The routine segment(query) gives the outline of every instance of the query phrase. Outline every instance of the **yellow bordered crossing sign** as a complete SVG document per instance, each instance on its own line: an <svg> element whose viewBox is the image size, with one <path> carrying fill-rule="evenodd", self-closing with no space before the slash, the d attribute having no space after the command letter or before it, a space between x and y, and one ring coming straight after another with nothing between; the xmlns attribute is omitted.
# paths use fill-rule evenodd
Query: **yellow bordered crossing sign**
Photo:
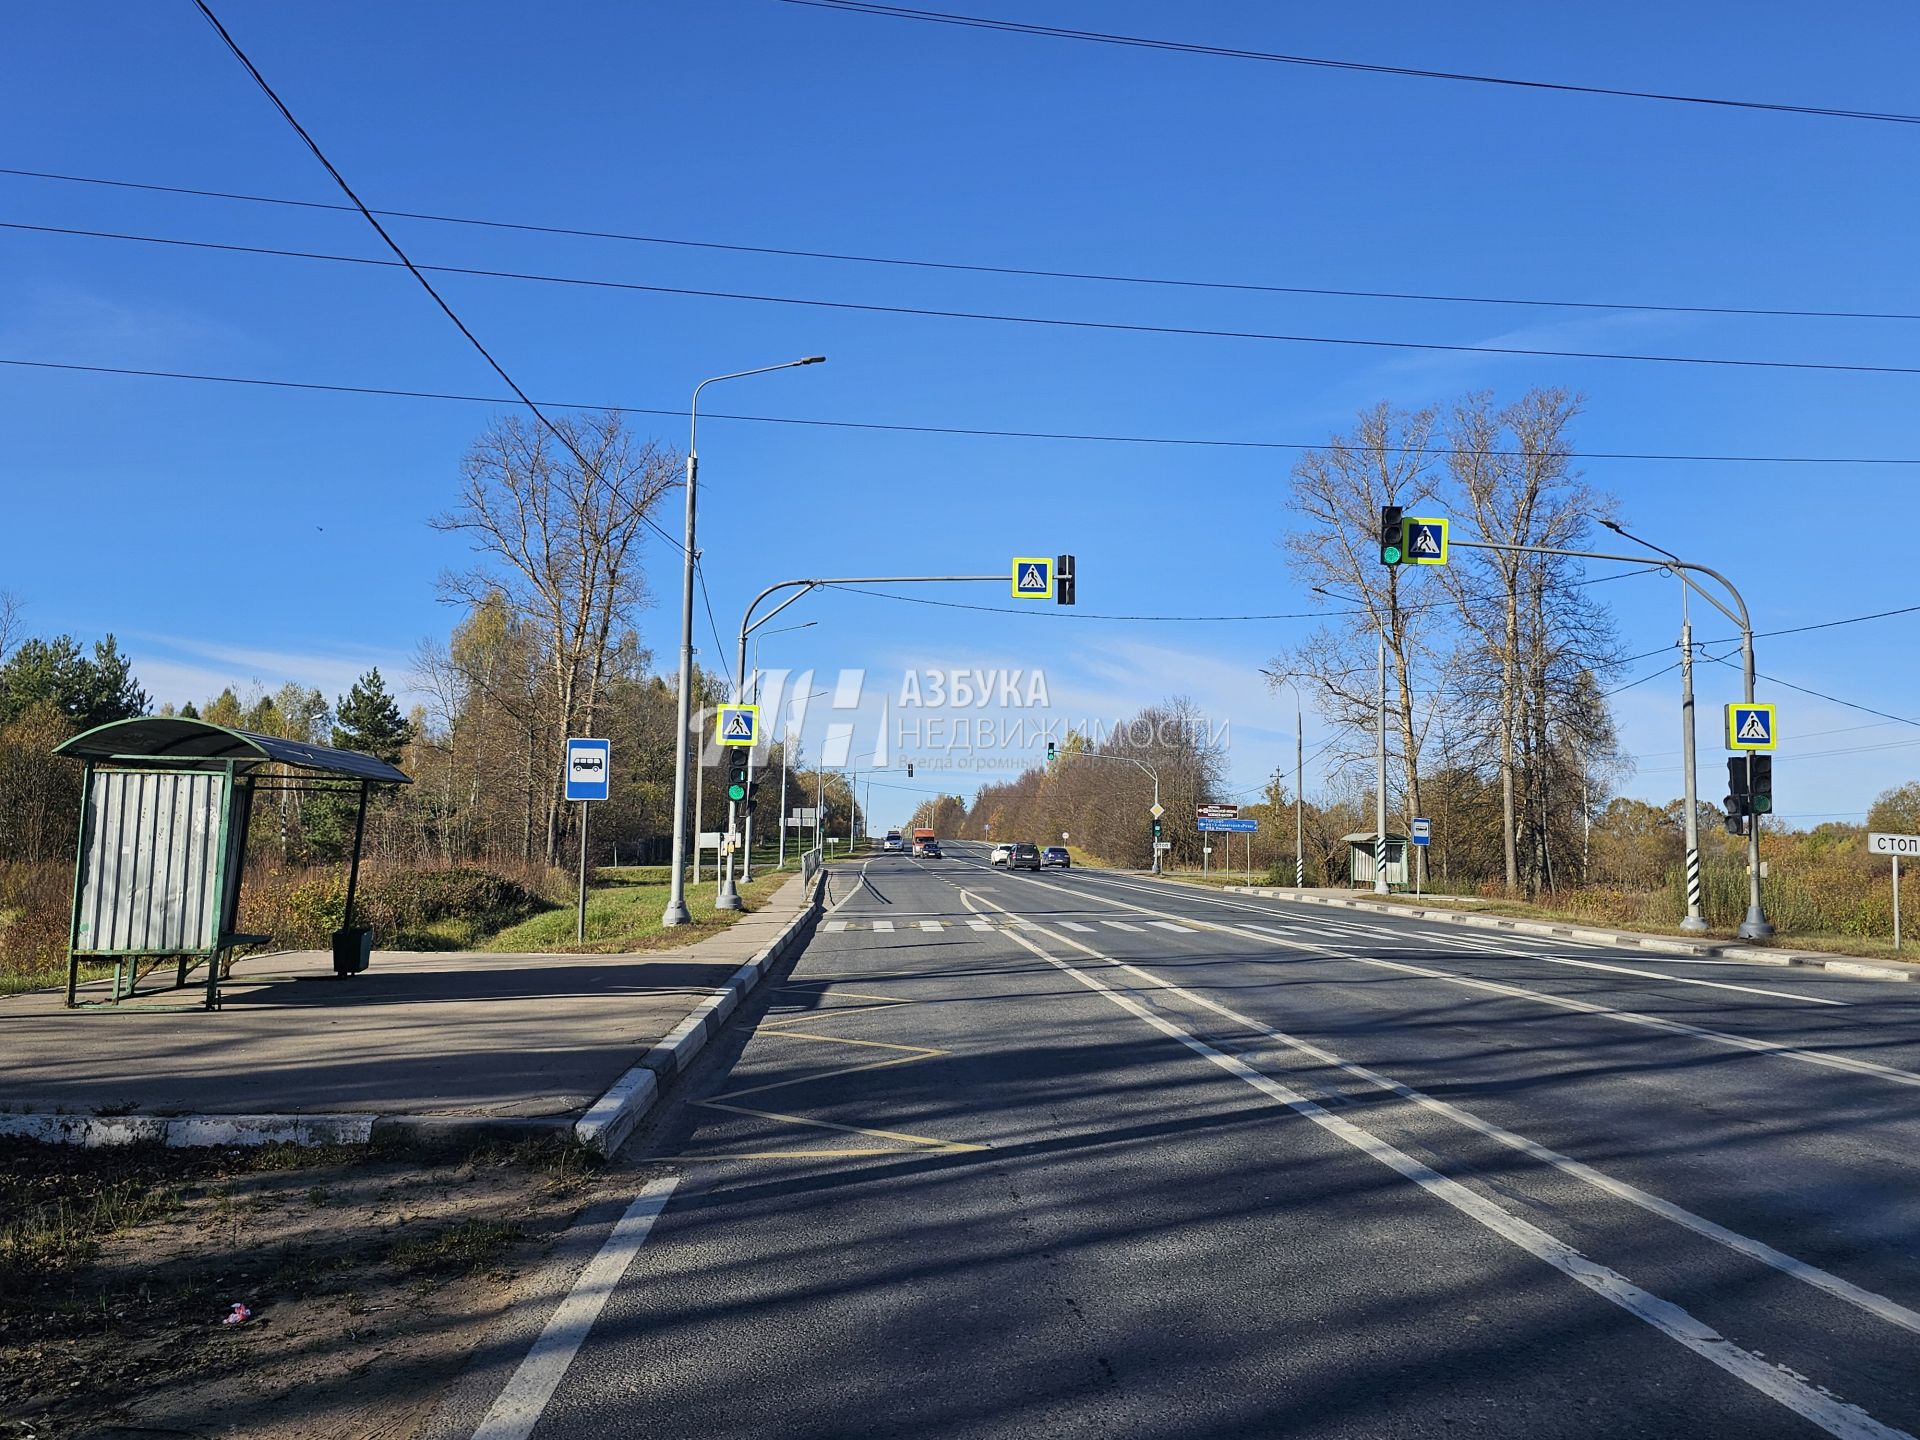
<svg viewBox="0 0 1920 1440"><path fill-rule="evenodd" d="M1448 564L1449 522L1447 518L1425 518L1408 516L1403 521L1402 562L1419 565L1444 565Z"/></svg>
<svg viewBox="0 0 1920 1440"><path fill-rule="evenodd" d="M758 728L758 705L721 705L716 708L715 741L722 746L752 747L756 743Z"/></svg>
<svg viewBox="0 0 1920 1440"><path fill-rule="evenodd" d="M1750 703L1735 703L1726 705L1726 749L1733 751L1774 750L1777 742L1776 707L1772 704Z"/></svg>
<svg viewBox="0 0 1920 1440"><path fill-rule="evenodd" d="M1053 557L1012 557L1012 596L1018 598L1047 600L1054 596L1055 563Z"/></svg>

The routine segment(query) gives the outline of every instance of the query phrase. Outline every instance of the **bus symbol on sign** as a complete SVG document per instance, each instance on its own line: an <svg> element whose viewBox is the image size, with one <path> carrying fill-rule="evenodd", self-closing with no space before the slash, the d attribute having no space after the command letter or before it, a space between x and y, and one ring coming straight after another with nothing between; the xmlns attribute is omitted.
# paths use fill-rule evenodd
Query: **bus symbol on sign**
<svg viewBox="0 0 1920 1440"><path fill-rule="evenodd" d="M566 741L565 796L566 801L602 801L608 798L610 758L610 742L604 739L570 738Z"/></svg>

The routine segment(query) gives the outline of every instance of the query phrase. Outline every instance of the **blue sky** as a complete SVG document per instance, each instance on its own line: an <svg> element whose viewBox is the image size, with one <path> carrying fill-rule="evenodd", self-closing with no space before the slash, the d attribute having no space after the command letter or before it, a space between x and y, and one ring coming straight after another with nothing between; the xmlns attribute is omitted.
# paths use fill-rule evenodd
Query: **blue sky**
<svg viewBox="0 0 1920 1440"><path fill-rule="evenodd" d="M1282 67L953 29L752 0L636 5L289 6L226 0L220 15L370 205L751 245L1278 284L1739 306L1916 311L1914 129ZM1913 377L1448 355L1054 329L444 276L444 294L536 398L682 410L701 377L821 352L830 364L708 389L711 412L920 425L1320 442L1378 399L1406 406L1554 383L1585 392L1582 450L1920 458ZM198 699L225 682L309 680L336 694L369 662L400 677L417 642L450 626L432 580L467 556L423 522L452 498L459 455L495 410L485 405L313 393L1 368L0 575L39 632L119 633L158 697ZM1280 613L1312 609L1280 562L1288 452L912 435L703 420L703 549L722 630L761 585L788 575L998 570L1012 554L1077 553L1081 613ZM1908 105L1920 13L1886 4L1301 7L978 1L976 13L1234 46L1627 87L1897 111ZM1910 365L1915 322L1694 316L1273 296L966 275L395 221L395 233L418 261L880 304L1447 343ZM411 281L393 271L0 230L0 357L494 395L500 386ZM11 82L0 93L0 166L333 202L338 194L187 2L9 7L0 17ZM766 640L767 665L867 672L886 691L907 667L1044 669L1056 712L1106 716L1181 691L1232 725L1234 785L1251 787L1291 752L1291 707L1264 692L1256 667L1307 632L1305 623L1146 623L960 611L835 593L786 612L814 626ZM1914 603L1901 566L1863 563L1862 537L1913 483L1915 469L1589 460L1585 470L1641 532L1731 573L1765 632ZM378 242L355 217L0 176L0 220L375 256ZM1875 792L1920 773L1920 731L1778 689L1785 735L1777 785L1783 814L1858 818ZM1912 616L1760 642L1761 671L1898 715L1920 715ZM1676 676L1617 697L1638 796L1678 793ZM1632 652L1673 641L1675 588L1655 577L1606 587ZM678 616L673 551L655 544L643 638L666 664ZM1703 766L1718 771L1712 723L1738 676L1710 665L1700 673ZM640 419L665 444L684 444L684 420ZM1010 606L980 586L941 598Z"/></svg>

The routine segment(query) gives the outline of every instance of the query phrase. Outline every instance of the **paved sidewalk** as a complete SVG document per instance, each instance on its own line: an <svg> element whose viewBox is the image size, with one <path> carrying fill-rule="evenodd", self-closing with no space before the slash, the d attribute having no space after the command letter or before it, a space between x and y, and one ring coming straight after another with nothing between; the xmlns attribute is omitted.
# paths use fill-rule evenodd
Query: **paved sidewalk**
<svg viewBox="0 0 1920 1440"><path fill-rule="evenodd" d="M367 973L336 980L326 953L298 951L237 964L219 1011L160 1012L137 1000L114 1011L67 1011L57 990L0 998L0 1115L408 1117L420 1121L572 1124L632 1066L809 912L815 886L795 875L762 909L742 917L726 931L686 947L652 954L608 955L377 952ZM176 1004L197 996L191 991L144 997Z"/></svg>

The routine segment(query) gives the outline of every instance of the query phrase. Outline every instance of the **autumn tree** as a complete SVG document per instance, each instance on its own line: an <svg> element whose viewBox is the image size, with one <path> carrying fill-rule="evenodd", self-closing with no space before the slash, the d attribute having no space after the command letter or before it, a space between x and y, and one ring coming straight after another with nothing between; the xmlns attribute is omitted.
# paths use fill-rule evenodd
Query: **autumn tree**
<svg viewBox="0 0 1920 1440"><path fill-rule="evenodd" d="M561 816L559 758L565 736L594 734L615 645L646 596L640 545L652 512L678 476L677 457L633 436L615 412L556 421L559 435L515 416L502 417L485 431L463 460L461 494L454 508L431 522L439 531L466 535L483 562L440 578L442 597L475 608L496 601L539 636L542 692L532 728L542 781L545 860L558 862Z"/></svg>

